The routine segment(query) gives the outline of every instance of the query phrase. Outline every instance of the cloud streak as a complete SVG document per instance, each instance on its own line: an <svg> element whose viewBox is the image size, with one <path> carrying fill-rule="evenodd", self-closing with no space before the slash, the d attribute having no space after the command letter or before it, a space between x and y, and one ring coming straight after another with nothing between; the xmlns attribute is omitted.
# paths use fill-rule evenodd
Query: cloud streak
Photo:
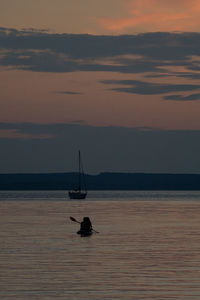
<svg viewBox="0 0 200 300"><path fill-rule="evenodd" d="M52 138L52 136L47 134L34 134L24 133L17 129L0 129L0 139L24 139L28 140L39 139L48 139Z"/></svg>
<svg viewBox="0 0 200 300"><path fill-rule="evenodd" d="M195 101L200 100L200 93L196 93L198 94L191 94L187 96L176 95L172 95L166 96L163 98L166 100L170 100L185 101Z"/></svg>
<svg viewBox="0 0 200 300"><path fill-rule="evenodd" d="M73 95L83 95L83 93L70 91L55 91L52 93L58 94Z"/></svg>
<svg viewBox="0 0 200 300"><path fill-rule="evenodd" d="M105 80L107 81L103 81L103 83L113 85L124 85L129 87L112 88L113 90L127 93L131 93L145 95L151 95L164 94L173 92L182 91L182 92L200 89L200 85L193 85L181 84L183 85L177 84L162 84L145 82L141 81L131 80ZM194 96L193 98L195 98L193 100L197 100L198 98ZM192 96L191 98L190 96L190 100L192 100ZM196 94L196 96L198 95L200 94ZM172 96L171 100L173 100ZM181 96L180 98L179 100L181 100ZM174 100L178 100L178 99L174 99Z"/></svg>

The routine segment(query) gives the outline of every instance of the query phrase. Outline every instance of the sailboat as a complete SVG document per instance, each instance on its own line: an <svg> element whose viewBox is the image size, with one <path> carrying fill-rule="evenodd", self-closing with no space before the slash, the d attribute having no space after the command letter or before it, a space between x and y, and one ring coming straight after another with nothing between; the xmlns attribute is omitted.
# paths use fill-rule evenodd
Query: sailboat
<svg viewBox="0 0 200 300"><path fill-rule="evenodd" d="M78 183L77 188L73 190L68 193L70 199L85 199L87 195L86 187L84 177L83 165L82 163L80 150L78 154L79 162L79 166L78 179Z"/></svg>

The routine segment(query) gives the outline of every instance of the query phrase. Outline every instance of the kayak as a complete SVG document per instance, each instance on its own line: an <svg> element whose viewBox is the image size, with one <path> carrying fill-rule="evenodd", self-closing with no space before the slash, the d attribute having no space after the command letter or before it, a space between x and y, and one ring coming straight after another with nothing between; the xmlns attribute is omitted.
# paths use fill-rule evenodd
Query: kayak
<svg viewBox="0 0 200 300"><path fill-rule="evenodd" d="M90 236L94 233L91 231L82 231L80 230L76 233L78 234L82 237L85 237Z"/></svg>

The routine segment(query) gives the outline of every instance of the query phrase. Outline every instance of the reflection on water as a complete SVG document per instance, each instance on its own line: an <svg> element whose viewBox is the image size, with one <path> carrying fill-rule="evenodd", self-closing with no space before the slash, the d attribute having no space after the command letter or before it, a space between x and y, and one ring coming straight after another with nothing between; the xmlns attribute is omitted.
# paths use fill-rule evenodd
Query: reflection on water
<svg viewBox="0 0 200 300"><path fill-rule="evenodd" d="M200 300L200 224L199 220L200 210L200 192L128 192L119 194L119 192L91 192L89 200L65 200L65 192L1 192L0 211L0 263L1 267L0 286L0 299L6 300L15 299L25 300L29 299L40 300L53 299L86 300L118 299L131 300L135 299L162 300L168 299L195 300ZM69 216L72 216L79 220L84 216L90 216L93 222L94 227L101 234L94 234L90 237L82 238L76 235L79 225L70 221Z"/></svg>

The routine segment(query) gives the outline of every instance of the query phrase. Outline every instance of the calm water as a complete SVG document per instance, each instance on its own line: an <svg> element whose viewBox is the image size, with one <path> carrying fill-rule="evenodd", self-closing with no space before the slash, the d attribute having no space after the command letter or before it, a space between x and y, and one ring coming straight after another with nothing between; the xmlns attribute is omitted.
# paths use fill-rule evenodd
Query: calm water
<svg viewBox="0 0 200 300"><path fill-rule="evenodd" d="M0 192L0 299L41 300L51 299L90 300L122 299L127 300L163 300L167 299L200 300L200 192L90 192L88 200L68 200L64 191L52 192L33 192ZM70 221L69 216L73 216L80 221L83 216L90 216L95 229L101 232L90 237L81 238L76 233L80 225Z"/></svg>

